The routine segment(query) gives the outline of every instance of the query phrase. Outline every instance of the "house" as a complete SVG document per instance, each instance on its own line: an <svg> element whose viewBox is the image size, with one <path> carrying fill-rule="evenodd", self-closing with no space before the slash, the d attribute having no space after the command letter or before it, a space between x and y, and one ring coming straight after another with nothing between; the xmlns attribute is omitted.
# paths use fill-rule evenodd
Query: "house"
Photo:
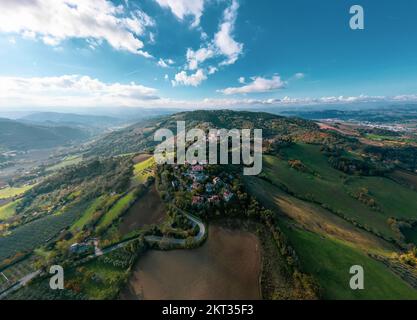
<svg viewBox="0 0 417 320"><path fill-rule="evenodd" d="M216 204L220 203L220 197L217 195L215 195L213 196L208 199L209 203L213 203Z"/></svg>
<svg viewBox="0 0 417 320"><path fill-rule="evenodd" d="M192 171L195 172L200 172L204 171L204 167L201 165L196 165L192 166Z"/></svg>
<svg viewBox="0 0 417 320"><path fill-rule="evenodd" d="M219 177L215 177L213 180L213 183L216 187L217 185L222 183L222 181Z"/></svg>
<svg viewBox="0 0 417 320"><path fill-rule="evenodd" d="M214 188L213 184L209 183L207 185L206 183L205 191L208 193L212 193Z"/></svg>
<svg viewBox="0 0 417 320"><path fill-rule="evenodd" d="M194 196L192 199L192 205L195 206L201 206L204 202L204 198L200 196Z"/></svg>
<svg viewBox="0 0 417 320"><path fill-rule="evenodd" d="M199 172L198 172L191 174L191 178L196 182L204 182L207 178L207 176Z"/></svg>
<svg viewBox="0 0 417 320"><path fill-rule="evenodd" d="M226 202L229 202L233 197L234 196L233 193L229 192L230 191L226 191L223 193L223 197Z"/></svg>
<svg viewBox="0 0 417 320"><path fill-rule="evenodd" d="M198 182L194 182L192 185L192 189L195 190L200 189L202 185L199 183Z"/></svg>
<svg viewBox="0 0 417 320"><path fill-rule="evenodd" d="M93 250L93 248L90 244L86 243L73 243L75 244L71 245L69 249L70 253L75 254L82 254L88 252L88 251Z"/></svg>

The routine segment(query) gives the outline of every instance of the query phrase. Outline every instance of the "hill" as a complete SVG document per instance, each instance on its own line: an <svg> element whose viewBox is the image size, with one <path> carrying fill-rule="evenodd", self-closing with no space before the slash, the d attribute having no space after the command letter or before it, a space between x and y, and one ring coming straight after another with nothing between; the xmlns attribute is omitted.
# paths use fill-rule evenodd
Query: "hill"
<svg viewBox="0 0 417 320"><path fill-rule="evenodd" d="M75 141L80 141L85 139L89 136L85 131L80 129L66 126L44 126L28 124L17 121L1 118L0 119L0 149L17 150L23 151L33 149L41 149L54 147L66 144Z"/></svg>
<svg viewBox="0 0 417 320"><path fill-rule="evenodd" d="M284 139L290 136L294 137L312 132L318 132L318 126L313 122L296 118L289 118L262 112L239 112L227 110L217 110L213 111L201 111L183 112L150 120L145 120L121 130L113 132L104 137L96 142L89 152L90 155L94 155L111 156L138 152L143 151L150 151L158 144L153 141L154 134L157 130L162 128L169 129L176 133L177 121L185 121L187 129L196 127L207 128L244 129L263 129L263 135L264 139Z"/></svg>
<svg viewBox="0 0 417 320"><path fill-rule="evenodd" d="M39 124L53 126L81 126L93 126L98 127L119 125L125 121L114 117L76 114L68 113L44 112L38 112L23 117L17 120L19 121L36 124Z"/></svg>

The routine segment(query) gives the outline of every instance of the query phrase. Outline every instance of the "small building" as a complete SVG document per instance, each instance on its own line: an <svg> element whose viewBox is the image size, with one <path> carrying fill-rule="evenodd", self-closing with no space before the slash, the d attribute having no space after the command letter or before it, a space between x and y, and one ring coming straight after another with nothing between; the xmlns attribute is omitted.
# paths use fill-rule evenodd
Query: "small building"
<svg viewBox="0 0 417 320"><path fill-rule="evenodd" d="M218 195L214 195L208 199L208 202L213 204L217 204L220 203L220 197Z"/></svg>
<svg viewBox="0 0 417 320"><path fill-rule="evenodd" d="M191 178L196 182L203 182L207 180L207 176L199 172L191 174Z"/></svg>
<svg viewBox="0 0 417 320"><path fill-rule="evenodd" d="M204 171L204 167L201 165L196 165L192 166L192 171L195 172L202 172Z"/></svg>
<svg viewBox="0 0 417 320"><path fill-rule="evenodd" d="M192 189L195 190L200 189L202 186L200 183L196 182L195 181L192 185Z"/></svg>
<svg viewBox="0 0 417 320"><path fill-rule="evenodd" d="M233 193L229 192L230 191L226 191L223 193L223 197L226 202L229 202L233 197L234 196Z"/></svg>
<svg viewBox="0 0 417 320"><path fill-rule="evenodd" d="M207 183L205 187L205 191L208 193L212 193L214 189L214 188L213 184L209 183Z"/></svg>
<svg viewBox="0 0 417 320"><path fill-rule="evenodd" d="M75 244L71 245L69 249L70 253L75 254L81 254L86 253L94 249L90 244L86 243L73 243Z"/></svg>
<svg viewBox="0 0 417 320"><path fill-rule="evenodd" d="M192 205L195 206L202 206L200 205L204 204L204 198L200 196L194 196L192 199Z"/></svg>
<svg viewBox="0 0 417 320"><path fill-rule="evenodd" d="M216 186L222 184L222 180L218 177L215 177L213 180L213 184Z"/></svg>

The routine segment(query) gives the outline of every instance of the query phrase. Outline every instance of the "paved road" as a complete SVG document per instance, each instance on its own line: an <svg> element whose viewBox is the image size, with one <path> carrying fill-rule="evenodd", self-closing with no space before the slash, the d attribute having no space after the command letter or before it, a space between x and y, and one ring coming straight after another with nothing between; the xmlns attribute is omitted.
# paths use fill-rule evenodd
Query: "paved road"
<svg viewBox="0 0 417 320"><path fill-rule="evenodd" d="M0 300L4 298L9 294L19 289L24 286L30 281L38 276L42 273L42 270L38 270L27 275L22 278L8 289L0 293ZM199 229L198 234L194 238L194 242L199 243L204 239L206 232L206 228L204 224L201 220L186 212L178 208L175 208L178 210L188 218L193 224L193 226L198 225ZM111 252L121 248L138 239L136 238L123 242L117 244L102 250L97 247L97 244L95 244L95 253L87 257L82 259L83 260L87 261ZM161 242L174 245L183 246L186 244L187 239L179 239L166 237L150 236L146 236L145 239L148 242L153 244Z"/></svg>
<svg viewBox="0 0 417 320"><path fill-rule="evenodd" d="M199 229L199 230L198 234L194 237L194 241L197 243L201 242L205 236L206 232L206 228L203 222L197 218L189 214L178 208L175 208L178 210L188 218L193 224L193 226L198 225ZM156 243L161 242L169 244L177 245L181 245L181 246L185 245L187 240L185 239L180 239L164 237L152 236L147 236L146 235L145 240L150 243Z"/></svg>

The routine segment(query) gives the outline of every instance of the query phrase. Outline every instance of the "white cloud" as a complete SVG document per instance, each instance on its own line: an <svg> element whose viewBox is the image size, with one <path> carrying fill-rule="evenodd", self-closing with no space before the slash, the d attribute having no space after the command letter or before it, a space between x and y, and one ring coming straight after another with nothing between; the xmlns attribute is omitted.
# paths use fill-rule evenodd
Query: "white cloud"
<svg viewBox="0 0 417 320"><path fill-rule="evenodd" d="M219 26L219 31L215 34L214 39L202 45L199 49L195 51L191 48L187 48L186 56L187 64L183 71L178 74L180 79L189 79L185 70L200 70L194 76L198 76L199 81L192 81L198 85L207 78L206 74L201 70L203 63L211 59L227 57L216 67L210 65L206 71L209 76L215 73L219 70L219 66L229 65L234 63L237 61L243 50L243 44L236 42L233 38L233 34L239 6L237 0L232 0L230 6L225 9L222 20ZM172 81L172 85L184 84L189 81ZM208 35L202 32L203 37L205 42Z"/></svg>
<svg viewBox="0 0 417 320"><path fill-rule="evenodd" d="M53 0L20 1L8 0L1 0L0 5L0 32L17 33L26 38L39 39L48 45L55 46L69 38L91 39L97 41L106 40L115 50L122 50L147 57L152 57L149 53L143 50L144 44L139 37L144 35L146 28L155 25L154 21L142 11L135 10L126 15L125 8L121 5L116 6L112 2L104 0L67 0L63 1Z"/></svg>
<svg viewBox="0 0 417 320"><path fill-rule="evenodd" d="M74 75L64 75L56 77L36 77L32 78L14 77L0 77L0 106L11 106L15 105L20 106L58 106L65 105L82 106L119 106L128 105L142 101L147 101L159 99L156 89L137 84L133 82L128 84L113 83L108 84L88 76Z"/></svg>
<svg viewBox="0 0 417 320"><path fill-rule="evenodd" d="M208 74L211 75L217 72L218 70L218 68L211 66L210 66L208 70Z"/></svg>
<svg viewBox="0 0 417 320"><path fill-rule="evenodd" d="M165 81L168 81L169 79L169 75L167 74L166 73L164 77Z"/></svg>
<svg viewBox="0 0 417 320"><path fill-rule="evenodd" d="M194 74L189 75L185 72L187 71L182 71L179 73L175 75L175 80L172 80L172 85L175 86L181 85L188 86L193 86L195 87L200 85L202 81L206 80L207 76L206 75L202 69L198 69Z"/></svg>
<svg viewBox="0 0 417 320"><path fill-rule="evenodd" d="M238 80L239 83L241 84L245 84L246 80L245 77L240 77Z"/></svg>
<svg viewBox="0 0 417 320"><path fill-rule="evenodd" d="M197 109L202 108L209 109L213 108L274 107L287 107L299 105L311 105L332 104L336 105L342 103L392 102L417 102L417 94L404 95L391 97L362 95L358 96L328 96L316 98L307 97L301 98L286 97L282 98L252 99L228 98L218 99L210 98L198 100L178 100L159 97L156 89L133 83L124 84L116 83L106 83L88 76L74 75L66 75L54 77L24 78L20 77L0 77L0 108L27 107L46 108L59 111L59 108L86 107L113 107L117 106L128 107L165 107ZM190 76L184 75L176 76L176 81L187 83L186 85L195 85L201 77L205 76L203 71L198 70L196 74Z"/></svg>
<svg viewBox="0 0 417 320"><path fill-rule="evenodd" d="M305 78L305 74L303 73L298 73L294 74L293 78L297 80L299 80Z"/></svg>
<svg viewBox="0 0 417 320"><path fill-rule="evenodd" d="M221 54L228 58L221 65L227 65L235 63L237 61L243 50L243 44L236 42L233 37L233 34L239 6L238 2L236 0L232 0L231 6L227 8L224 12L223 20L219 27L219 31L215 34L214 39L214 43L217 48Z"/></svg>
<svg viewBox="0 0 417 320"><path fill-rule="evenodd" d="M191 70L197 70L199 66L199 64L214 56L214 51L210 48L201 48L196 51L193 51L193 50L189 48L186 55L188 65L188 69Z"/></svg>
<svg viewBox="0 0 417 320"><path fill-rule="evenodd" d="M161 58L161 60L160 58L157 64L161 67L166 68L167 68L171 65L175 63L174 62L172 59L165 59L165 60Z"/></svg>
<svg viewBox="0 0 417 320"><path fill-rule="evenodd" d="M159 5L164 8L169 8L172 12L178 19L183 20L187 16L193 16L194 20L191 26L195 27L199 25L201 17L203 13L204 7L204 0L155 0Z"/></svg>
<svg viewBox="0 0 417 320"><path fill-rule="evenodd" d="M259 77L254 77L252 82L246 85L239 87L232 87L217 91L227 95L238 94L259 93L263 93L281 89L285 87L285 82L281 80L280 76L274 76L270 79Z"/></svg>

